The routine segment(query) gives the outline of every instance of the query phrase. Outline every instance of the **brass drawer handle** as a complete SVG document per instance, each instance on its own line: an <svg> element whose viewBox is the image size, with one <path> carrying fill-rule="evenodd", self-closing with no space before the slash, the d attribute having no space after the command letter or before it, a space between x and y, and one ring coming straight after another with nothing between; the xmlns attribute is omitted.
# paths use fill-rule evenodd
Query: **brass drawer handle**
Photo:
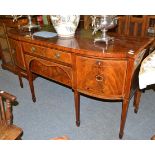
<svg viewBox="0 0 155 155"><path fill-rule="evenodd" d="M31 51L34 52L36 51L36 48L35 47L31 47Z"/></svg>
<svg viewBox="0 0 155 155"><path fill-rule="evenodd" d="M61 55L59 54L61 53L56 53L55 56L55 58L59 59Z"/></svg>
<svg viewBox="0 0 155 155"><path fill-rule="evenodd" d="M104 80L104 78L100 75L96 75L96 81L99 81L100 82Z"/></svg>

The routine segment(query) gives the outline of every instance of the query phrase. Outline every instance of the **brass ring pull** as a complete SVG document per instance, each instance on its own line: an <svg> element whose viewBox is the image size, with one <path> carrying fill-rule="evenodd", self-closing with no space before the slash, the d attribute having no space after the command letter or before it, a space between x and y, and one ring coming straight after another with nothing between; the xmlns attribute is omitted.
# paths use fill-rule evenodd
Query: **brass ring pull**
<svg viewBox="0 0 155 155"><path fill-rule="evenodd" d="M31 47L31 51L33 52L37 49L35 47Z"/></svg>
<svg viewBox="0 0 155 155"><path fill-rule="evenodd" d="M56 59L60 58L61 54L60 56L60 53L56 53L55 56L55 58L58 58Z"/></svg>
<svg viewBox="0 0 155 155"><path fill-rule="evenodd" d="M103 81L103 77L100 75L96 75L96 81L101 81L99 82Z"/></svg>

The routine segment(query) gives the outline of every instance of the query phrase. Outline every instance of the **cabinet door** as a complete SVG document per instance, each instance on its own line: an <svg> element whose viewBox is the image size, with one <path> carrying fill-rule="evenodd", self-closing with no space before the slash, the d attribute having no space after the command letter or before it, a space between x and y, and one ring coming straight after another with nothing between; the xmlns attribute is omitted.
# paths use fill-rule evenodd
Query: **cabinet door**
<svg viewBox="0 0 155 155"><path fill-rule="evenodd" d="M91 58L87 58L78 56L77 59L77 86L79 91L86 94L97 97L114 99L118 99L122 97L124 88L126 73L126 69L127 65L126 61L108 60L99 60Z"/></svg>
<svg viewBox="0 0 155 155"><path fill-rule="evenodd" d="M14 60L12 53L16 53L15 52L13 49L11 52L10 46L8 40L7 32L11 29L13 28L17 28L21 25L23 25L27 24L28 21L27 18L22 18L17 21L18 22L13 22L13 19L12 18L8 18L4 16L3 15L0 19L0 40L1 48L0 53L2 60L2 66L3 68L15 73L17 72L16 69L15 63ZM20 56L16 59L19 61L16 61L18 66L23 68L23 69L25 68L23 63L23 59L20 60Z"/></svg>
<svg viewBox="0 0 155 155"><path fill-rule="evenodd" d="M2 67L9 70L13 72L15 72L15 68L12 56L10 52L9 45L6 33L6 30L4 24L0 23L0 45L1 43L0 47L1 45L0 53L2 61Z"/></svg>
<svg viewBox="0 0 155 155"><path fill-rule="evenodd" d="M22 50L21 44L20 41L17 41L9 38L10 48L11 53L15 64L19 67L25 70L26 66L25 68L24 56Z"/></svg>
<svg viewBox="0 0 155 155"><path fill-rule="evenodd" d="M0 42L1 46L0 44L1 48L1 52L0 50L1 54L0 54L2 58L2 63L8 65L8 66L12 66L13 64L13 63L10 53L9 48L9 44L8 44L5 32L3 25L0 25Z"/></svg>

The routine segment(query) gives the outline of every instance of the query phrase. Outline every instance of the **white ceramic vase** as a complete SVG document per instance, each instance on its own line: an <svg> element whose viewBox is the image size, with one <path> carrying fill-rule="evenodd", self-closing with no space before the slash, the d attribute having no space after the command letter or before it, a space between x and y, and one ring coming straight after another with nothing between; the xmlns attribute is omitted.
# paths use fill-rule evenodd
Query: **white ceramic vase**
<svg viewBox="0 0 155 155"><path fill-rule="evenodd" d="M69 38L74 37L75 33L76 30L79 23L80 17L80 15L51 15L50 18L51 16L51 20L54 27L59 37L64 38Z"/></svg>

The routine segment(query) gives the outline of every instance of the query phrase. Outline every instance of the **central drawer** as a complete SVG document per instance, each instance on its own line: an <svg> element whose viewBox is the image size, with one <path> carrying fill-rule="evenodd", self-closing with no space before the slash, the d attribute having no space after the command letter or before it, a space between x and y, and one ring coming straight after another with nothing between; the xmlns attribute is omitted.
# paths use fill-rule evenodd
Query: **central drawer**
<svg viewBox="0 0 155 155"><path fill-rule="evenodd" d="M47 48L40 46L32 44L27 43L23 43L22 45L23 47L23 51L31 55L31 54L33 55L34 54L40 57L42 57L46 59L50 59L61 62L69 64L71 64L71 53L69 53L62 51L54 49L48 48Z"/></svg>
<svg viewBox="0 0 155 155"><path fill-rule="evenodd" d="M72 86L72 68L67 66L52 62L53 61L49 61L39 58L29 55L26 54L25 57L25 62L28 63L28 64L30 71L37 74L47 78L61 83L68 86Z"/></svg>

